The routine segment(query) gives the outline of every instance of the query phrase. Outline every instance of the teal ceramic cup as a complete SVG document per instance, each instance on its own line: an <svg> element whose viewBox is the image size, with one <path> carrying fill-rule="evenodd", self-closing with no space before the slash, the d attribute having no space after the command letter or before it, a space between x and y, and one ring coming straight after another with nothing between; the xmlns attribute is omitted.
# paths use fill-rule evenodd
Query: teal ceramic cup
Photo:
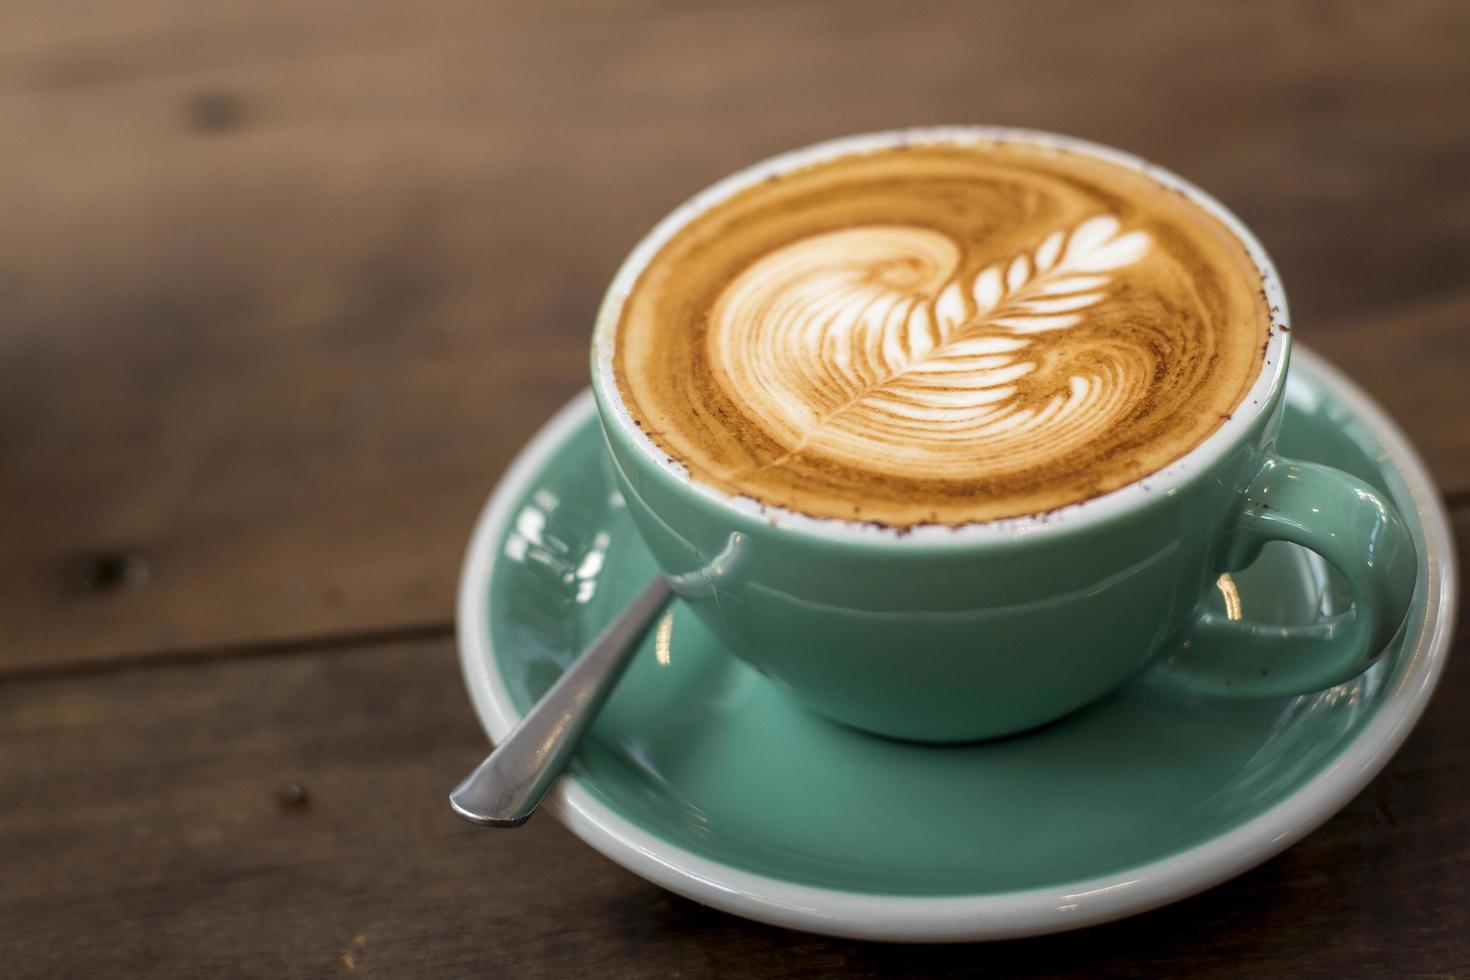
<svg viewBox="0 0 1470 980"><path fill-rule="evenodd" d="M597 318L592 353L593 387L612 466L629 512L650 550L685 602L728 647L817 713L875 734L925 741L969 741L1017 733L1057 719L1104 695L1147 667L1183 692L1213 696L1276 697L1322 690L1356 676L1388 644L1405 618L1415 582L1416 559L1410 533L1392 505L1364 482L1332 468L1283 458L1274 451L1292 342L1286 303L1275 269L1254 236L1215 200L1176 176L1118 151L1063 137L1015 130L965 128L895 132L838 140L769 160L721 182L678 208L638 245L616 275ZM622 304L648 260L685 222L717 202L774 174L822 160L897 143L1022 140L1094 155L1136 169L1187 196L1230 228L1258 266L1275 319L1260 376L1229 419L1199 446L1149 477L1094 499L1042 515L955 527L919 527L906 532L786 512L700 484L660 452L631 419L614 380L613 356ZM1269 541L1287 541L1319 553L1342 575L1354 599L1350 611L1317 623L1286 627L1251 622L1236 605L1205 601Z"/></svg>

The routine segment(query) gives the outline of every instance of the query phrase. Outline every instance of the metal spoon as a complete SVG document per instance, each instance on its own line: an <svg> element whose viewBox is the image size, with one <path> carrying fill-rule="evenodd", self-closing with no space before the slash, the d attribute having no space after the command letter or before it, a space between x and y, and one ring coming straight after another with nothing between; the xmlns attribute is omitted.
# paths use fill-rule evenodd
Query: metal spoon
<svg viewBox="0 0 1470 980"><path fill-rule="evenodd" d="M605 701L637 647L636 641L669 599L673 589L665 577L657 574L630 604L596 638L477 769L464 779L449 796L451 806L458 815L481 826L516 827L528 820L566 764L588 724Z"/></svg>

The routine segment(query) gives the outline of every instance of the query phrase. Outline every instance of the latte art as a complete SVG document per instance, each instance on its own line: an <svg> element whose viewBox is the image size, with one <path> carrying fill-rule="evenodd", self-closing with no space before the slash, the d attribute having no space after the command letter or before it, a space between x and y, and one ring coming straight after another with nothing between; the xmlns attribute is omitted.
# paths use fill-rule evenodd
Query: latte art
<svg viewBox="0 0 1470 980"><path fill-rule="evenodd" d="M627 410L660 452L686 466L692 478L729 494L807 514L904 526L922 523L957 524L1034 513L1086 500L1155 472L1200 443L1228 417L1258 375L1271 325L1257 269L1237 239L1205 209L1132 169L1092 157L1020 143L922 145L841 156L748 188L694 217L654 253L623 305L614 337L613 371Z"/></svg>
<svg viewBox="0 0 1470 980"><path fill-rule="evenodd" d="M900 226L870 226L822 234L792 244L758 261L730 285L712 309L708 346L712 373L745 414L762 420L789 449L763 466L779 465L803 450L894 475L942 478L972 473L977 457L996 457L1009 469L1025 468L1038 454L1051 458L1117 423L1148 378L1149 364L1100 347L1055 391L1019 392L1016 382L1037 370L1028 335L1068 329L1082 321L1082 311L1104 300L1114 271L1137 260L1149 247L1147 234L1121 231L1116 218L1096 215L1069 231L1053 231L1032 251L988 267L964 282L958 276L963 252L955 242L933 230Z"/></svg>

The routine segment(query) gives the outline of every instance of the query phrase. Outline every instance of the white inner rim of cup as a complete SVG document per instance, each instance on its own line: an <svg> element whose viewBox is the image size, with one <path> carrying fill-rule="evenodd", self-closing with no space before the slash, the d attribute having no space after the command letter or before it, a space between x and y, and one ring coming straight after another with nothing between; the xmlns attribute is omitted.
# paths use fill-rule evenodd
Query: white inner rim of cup
<svg viewBox="0 0 1470 980"><path fill-rule="evenodd" d="M924 542L928 544L969 544L978 540L1019 539L1035 534L1073 531L1123 514L1160 493L1167 494L1225 454L1268 406L1284 382L1290 345L1290 321L1284 292L1272 261L1254 235L1221 203L1179 176L1133 155L1098 144L1050 133L1005 127L964 126L896 130L835 139L767 159L710 186L672 211L633 249L614 277L598 312L593 335L593 386L613 422L656 466L704 497L758 521L837 540ZM899 145L968 144L1012 142L1089 155L1141 173L1166 188L1180 192L1227 227L1247 251L1260 274L1273 323L1259 376L1225 422L1193 449L1150 475L1097 497L1040 514L957 525L925 524L904 528L812 516L742 496L732 496L693 478L685 466L672 460L634 423L615 380L613 367L617 331L623 307L648 262L684 226L711 207L771 177L847 155L868 153Z"/></svg>

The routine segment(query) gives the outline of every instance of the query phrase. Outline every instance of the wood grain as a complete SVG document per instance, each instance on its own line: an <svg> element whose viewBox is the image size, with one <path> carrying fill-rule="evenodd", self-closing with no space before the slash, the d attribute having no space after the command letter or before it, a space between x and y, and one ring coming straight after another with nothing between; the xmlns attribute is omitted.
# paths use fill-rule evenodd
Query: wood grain
<svg viewBox="0 0 1470 980"><path fill-rule="evenodd" d="M0 671L447 623L460 553L479 504L517 447L585 378L585 341L598 297L621 255L668 207L711 180L770 153L841 133L908 124L979 121L1044 127L1123 145L1191 176L1237 210L1272 249L1293 295L1299 336L1350 368L1399 415L1448 491L1470 490L1465 400L1470 134L1464 122L1470 7L1448 2L1402 5L1387 19L1371 4L1244 5L871 3L534 5L499 2L190 4L181 0L74 1L9 10L0 44L0 402Z"/></svg>
<svg viewBox="0 0 1470 980"><path fill-rule="evenodd" d="M544 816L510 834L474 829L451 816L443 795L485 749L454 664L449 617L461 551L478 508L513 453L585 379L585 341L602 288L637 237L685 195L760 157L828 136L900 125L976 121L1054 129L1126 147L1191 177L1238 212L1272 251L1292 296L1297 336L1346 368L1400 420L1459 509L1459 537L1470 541L1470 296L1469 5L1437 0L1382 7L1350 0L1273 4L857 2L520 4L504 0L225 0L65 0L7 8L0 36L0 925L0 975L200 977L930 976L1470 976L1470 643L1463 636L1428 715L1386 771L1343 812L1284 855L1204 895L1142 917L1061 937L982 946L915 948L828 940L752 924L672 896L609 863Z"/></svg>
<svg viewBox="0 0 1470 980"><path fill-rule="evenodd" d="M571 976L632 977L1017 975L1140 976L1461 976L1470 974L1470 729L1462 723L1470 697L1470 641L1463 632L1445 678L1419 727L1387 769L1345 810L1286 854L1201 896L1134 919L1059 937L980 946L904 947L829 940L749 923L662 892L602 858L544 816L510 833L473 828L449 814L445 792L484 750L448 641L368 646L312 654L103 671L81 678L0 682L0 922L0 960L6 976L319 977L326 975L551 978ZM1458 521L1461 541L1470 541L1470 509Z"/></svg>
<svg viewBox="0 0 1470 980"><path fill-rule="evenodd" d="M146 964L148 977L318 977L350 970L363 976L524 977L926 976L930 973L1119 976L1461 976L1470 969L1470 797L1470 730L1460 722L1470 698L1470 647L1464 636L1421 726L1383 774L1339 816L1278 859L1195 899L1128 921L1051 939L948 948L906 948L824 939L748 923L665 893L603 859L544 816L513 832L486 832L452 817L444 792L483 750L448 641L431 641L96 673L86 678L0 682L0 863L7 871L0 897L0 958L7 976L134 976ZM1462 511L1460 539L1470 539L1470 511Z"/></svg>

